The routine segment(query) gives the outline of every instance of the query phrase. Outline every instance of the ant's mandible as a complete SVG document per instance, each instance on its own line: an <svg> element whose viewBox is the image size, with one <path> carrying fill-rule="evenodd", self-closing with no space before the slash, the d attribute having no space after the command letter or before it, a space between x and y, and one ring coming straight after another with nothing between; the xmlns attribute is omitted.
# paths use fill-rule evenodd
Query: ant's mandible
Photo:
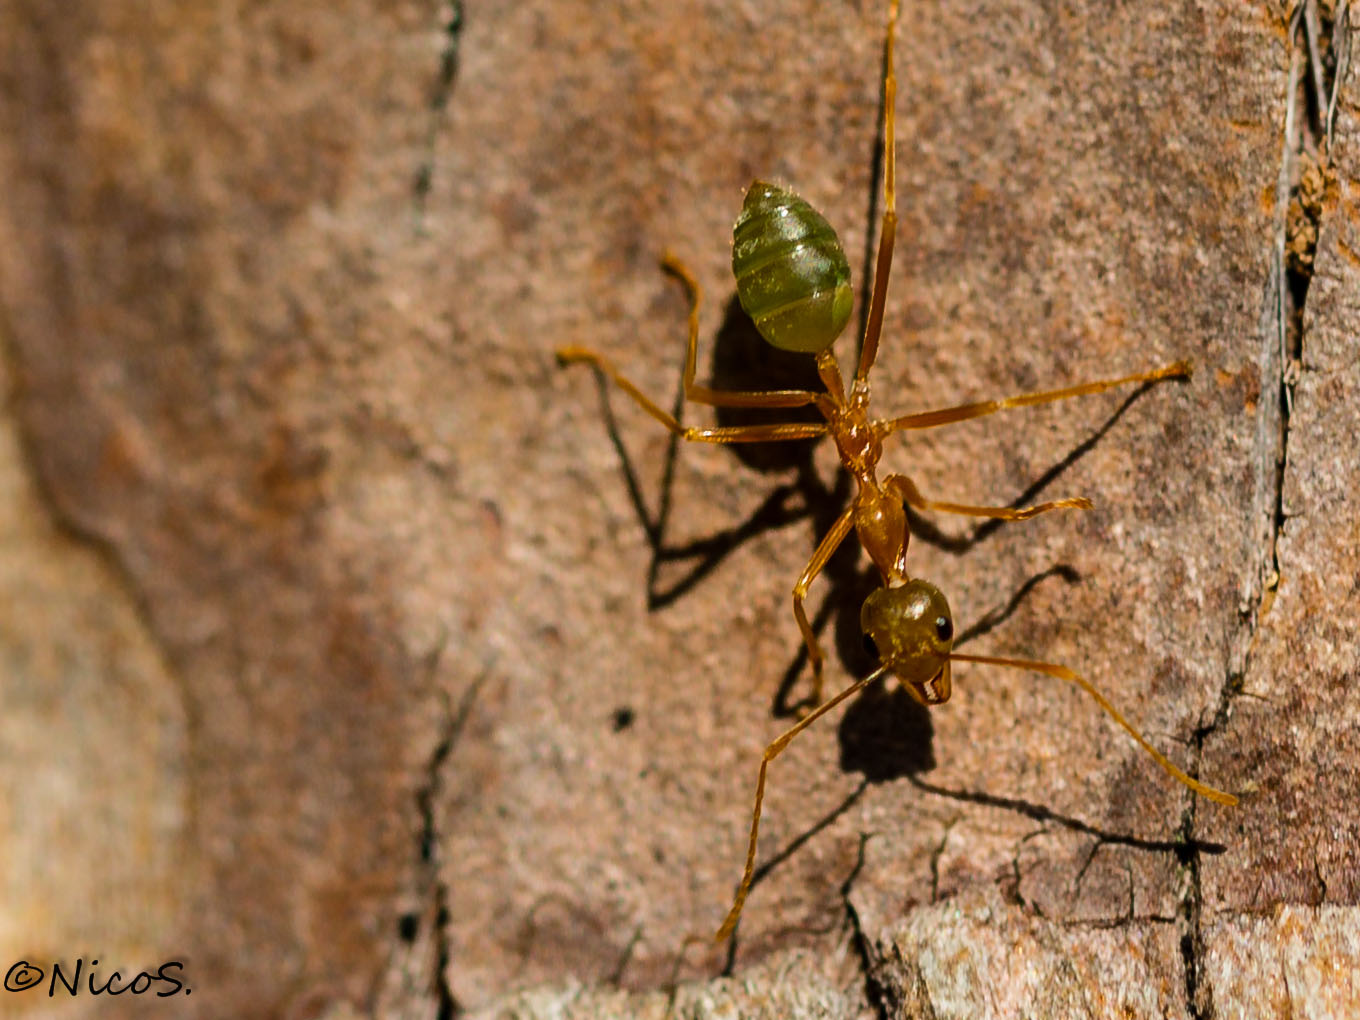
<svg viewBox="0 0 1360 1020"><path fill-rule="evenodd" d="M723 444L796 440L831 435L844 468L859 485L853 501L831 526L793 587L793 608L813 670L813 709L767 747L760 762L748 847L741 883L715 939L723 941L736 927L752 882L767 767L799 733L829 711L889 672L923 707L943 704L951 695L951 663L963 661L1032 670L1071 681L1088 693L1166 772L1200 796L1231 806L1238 798L1193 779L1159 752L1084 678L1062 665L1021 659L968 655L952 651L954 628L950 606L938 588L906 571L909 528L904 506L1003 520L1023 520L1054 509L1090 509L1087 498L1067 498L1023 508L971 506L925 499L907 476L895 474L879 479L877 472L884 438L898 431L930 428L1021 407L1099 393L1117 386L1190 376L1191 364L1182 360L1151 371L1063 388L888 418L869 416L870 374L879 346L896 223L893 42L900 4L891 2L884 45L884 184L885 200L872 295L857 370L847 393L832 346L850 318L853 302L848 261L836 234L825 218L795 193L758 179L749 187L734 230L731 262L741 304L767 342L780 349L814 355L824 390L725 391L695 383L700 287L691 273L670 254L662 264L684 282L691 296L684 390L688 400L718 407L788 408L814 405L825 422L686 428L618 372L602 354L573 344L557 351L562 364L586 362L609 377L655 419L684 440ZM821 702L823 653L802 606L809 586L853 529L883 580L861 607L861 628L880 666L829 700Z"/></svg>

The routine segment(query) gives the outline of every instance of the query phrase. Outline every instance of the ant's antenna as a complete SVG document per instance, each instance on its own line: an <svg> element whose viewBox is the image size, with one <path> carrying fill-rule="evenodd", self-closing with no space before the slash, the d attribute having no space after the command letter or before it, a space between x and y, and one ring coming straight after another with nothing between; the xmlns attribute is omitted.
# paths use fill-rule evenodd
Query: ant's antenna
<svg viewBox="0 0 1360 1020"><path fill-rule="evenodd" d="M1171 776L1199 795L1222 804L1233 806L1239 802L1237 797L1197 781L1171 762L1148 742L1144 737L1091 683L1075 672L1062 665L1038 661L951 653L950 660L1003 666L1040 672L1073 682L1084 690Z"/></svg>

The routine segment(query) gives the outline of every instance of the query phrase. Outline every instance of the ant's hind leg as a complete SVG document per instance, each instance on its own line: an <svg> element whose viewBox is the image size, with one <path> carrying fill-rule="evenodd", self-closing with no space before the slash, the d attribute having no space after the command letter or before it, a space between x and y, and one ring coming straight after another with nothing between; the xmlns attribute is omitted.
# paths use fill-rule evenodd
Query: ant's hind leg
<svg viewBox="0 0 1360 1020"><path fill-rule="evenodd" d="M672 415L660 407L627 378L619 372L605 356L591 349L576 345L566 345L557 349L556 356L562 365L583 363L591 365L621 388L649 415L673 433L686 440L719 444L780 441L811 438L824 435L829 427L824 423L804 422L722 427L685 427Z"/></svg>
<svg viewBox="0 0 1360 1020"><path fill-rule="evenodd" d="M910 479L902 475L891 475L884 481L884 488L903 502L917 509L933 510L971 516L1013 521L1029 519L1042 513L1058 509L1091 509L1093 504L1086 497L1071 497L1021 508L976 506L926 500Z"/></svg>
<svg viewBox="0 0 1360 1020"><path fill-rule="evenodd" d="M875 421L874 426L880 437L900 430L930 428L980 417L1007 409L1034 405L1100 393L1116 387L1136 383L1149 383L1171 378L1188 378L1192 371L1190 362L1181 360L1152 371L1116 378L1096 381L1056 390L1014 396L998 400L984 401Z"/></svg>
<svg viewBox="0 0 1360 1020"><path fill-rule="evenodd" d="M793 588L792 596L794 613L803 636L813 674L813 688L809 703L811 709L817 708L822 700L824 655L806 615L803 604L811 583L821 571L852 529L854 510L853 505L840 515L821 541Z"/></svg>
<svg viewBox="0 0 1360 1020"><path fill-rule="evenodd" d="M763 442L811 438L826 434L827 426L823 423L796 423L704 428L683 426L677 418L662 408L615 368L609 359L597 351L581 345L567 344L556 349L557 360L563 365L582 363L591 365L621 388L649 415L673 433L687 440L716 443ZM805 406L816 402L821 394L804 390L730 391L714 390L695 383L701 287L692 273L674 255L668 254L662 260L662 267L682 281L691 295L686 358L683 380L686 399L721 407L759 407L776 408Z"/></svg>
<svg viewBox="0 0 1360 1020"><path fill-rule="evenodd" d="M697 344L699 328L699 308L702 297L702 290L695 276L676 256L668 252L662 258L662 268L677 278L684 284L691 298L688 320L688 336L684 378L685 397L692 401L718 407L801 407L815 402L817 393L805 390L734 391L712 389L694 382L697 371Z"/></svg>

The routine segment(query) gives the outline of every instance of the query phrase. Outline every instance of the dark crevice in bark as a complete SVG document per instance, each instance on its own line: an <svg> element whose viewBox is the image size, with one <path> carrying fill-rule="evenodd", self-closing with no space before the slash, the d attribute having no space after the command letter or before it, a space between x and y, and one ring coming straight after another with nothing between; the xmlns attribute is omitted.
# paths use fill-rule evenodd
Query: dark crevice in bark
<svg viewBox="0 0 1360 1020"><path fill-rule="evenodd" d="M939 863L947 844L950 833L959 820L960 816L956 816L947 821L940 840L932 852L929 864L931 880L931 904L939 901Z"/></svg>
<svg viewBox="0 0 1360 1020"><path fill-rule="evenodd" d="M420 821L419 851L419 869L429 902L427 914L432 925L431 937L434 949L433 991L436 999L438 1020L453 1020L462 1015L462 1009L453 992L448 976L451 955L449 887L442 874L437 802L441 791L443 770L465 727L483 679L479 678L468 687L455 711L449 711L438 740L431 752L424 770L424 780L415 794ZM428 658L429 670L433 673L443 649L442 642ZM402 931L404 941L413 941L414 932ZM400 920L408 930L412 923L409 915Z"/></svg>
<svg viewBox="0 0 1360 1020"><path fill-rule="evenodd" d="M879 1020L888 1020L899 1011L890 1005L888 991L876 976L872 949L862 926L860 918L851 898L852 887L864 864L864 851L869 835L861 834L855 866L842 884L840 891L863 978L866 999Z"/></svg>
<svg viewBox="0 0 1360 1020"><path fill-rule="evenodd" d="M1184 891L1178 906L1177 919L1181 928L1180 947L1183 964L1187 1009L1193 1020L1211 1020L1215 1015L1211 987L1204 982L1201 962L1204 956L1202 921L1203 894L1201 876L1201 863L1205 845L1196 835L1195 821L1200 798L1191 792L1188 796L1177 833L1174 850L1177 861L1185 876ZM1240 669L1230 670L1219 692L1214 713L1208 722L1197 727L1191 738L1191 775L1199 775L1205 744L1210 735L1225 724L1230 714L1232 700L1240 692L1250 661L1250 644ZM1254 634L1258 617L1254 612L1249 621L1249 633ZM1274 541L1270 550L1273 559Z"/></svg>
<svg viewBox="0 0 1360 1020"><path fill-rule="evenodd" d="M1194 730L1191 743L1192 774L1198 774L1207 738L1225 724L1250 668L1252 646L1261 617L1268 611L1280 578L1278 544L1288 516L1284 501L1284 484L1296 385L1304 364L1306 302L1311 284L1322 211L1322 198L1329 173L1329 148L1339 69L1343 71L1348 53L1345 27L1347 8L1345 0L1336 6L1330 19L1320 13L1317 0L1300 0L1291 13L1287 36L1291 50L1287 88L1283 148L1277 188L1277 206L1281 211L1277 226L1270 292L1274 300L1278 349L1273 363L1278 372L1270 386L1275 419L1271 450L1261 449L1258 470L1270 474L1266 489L1271 517L1259 568L1260 586L1256 605L1244 606L1244 628L1237 655L1220 689L1212 716ZM1178 833L1177 859L1185 874L1185 888L1178 908L1187 1009L1193 1020L1211 1020L1216 1015L1212 991L1203 971L1204 950L1201 845L1194 835L1198 798L1188 797Z"/></svg>
<svg viewBox="0 0 1360 1020"><path fill-rule="evenodd" d="M1004 883L999 887L1005 901L1019 908L1027 914L1047 920L1047 916L1038 904L1025 898L1022 892L1023 876L1020 864L1020 856L1026 843L1033 839L1045 836L1051 831L1044 826L1023 836L1015 845L1010 864L1011 873L1009 883Z"/></svg>
<svg viewBox="0 0 1360 1020"><path fill-rule="evenodd" d="M438 133L455 88L460 62L460 47L465 21L463 0L441 0L444 42L440 57L439 68L429 100L429 122L425 146L425 157L416 171L413 187L413 196L417 218L423 216L426 201L432 186L436 163L435 154Z"/></svg>
<svg viewBox="0 0 1360 1020"><path fill-rule="evenodd" d="M1154 914L1134 915L1130 914L1115 918L1103 918L1057 921L1056 924L1067 930L1120 930L1141 925L1175 925L1180 919L1175 916Z"/></svg>
<svg viewBox="0 0 1360 1020"><path fill-rule="evenodd" d="M1194 803L1192 799L1183 819L1181 832L1186 841L1184 850L1177 852L1178 863L1186 872L1186 891L1179 906L1179 919L1181 923L1180 948L1183 964L1186 1002L1189 1015L1196 1020L1206 1020L1213 1015L1212 1001L1208 994L1208 986L1203 984L1199 965L1203 955L1203 940L1201 924L1202 896L1199 855L1190 842L1193 831Z"/></svg>

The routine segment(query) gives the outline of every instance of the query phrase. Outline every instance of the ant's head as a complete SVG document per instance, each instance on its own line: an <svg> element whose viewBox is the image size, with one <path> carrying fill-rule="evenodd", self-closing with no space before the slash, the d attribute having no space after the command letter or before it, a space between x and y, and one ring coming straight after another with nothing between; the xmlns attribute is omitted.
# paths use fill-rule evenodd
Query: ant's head
<svg viewBox="0 0 1360 1020"><path fill-rule="evenodd" d="M950 656L954 635L952 615L944 595L930 582L914 579L898 587L881 587L869 595L862 606L861 623L866 646L903 684L911 695L925 706L940 704L949 699L951 692Z"/></svg>

